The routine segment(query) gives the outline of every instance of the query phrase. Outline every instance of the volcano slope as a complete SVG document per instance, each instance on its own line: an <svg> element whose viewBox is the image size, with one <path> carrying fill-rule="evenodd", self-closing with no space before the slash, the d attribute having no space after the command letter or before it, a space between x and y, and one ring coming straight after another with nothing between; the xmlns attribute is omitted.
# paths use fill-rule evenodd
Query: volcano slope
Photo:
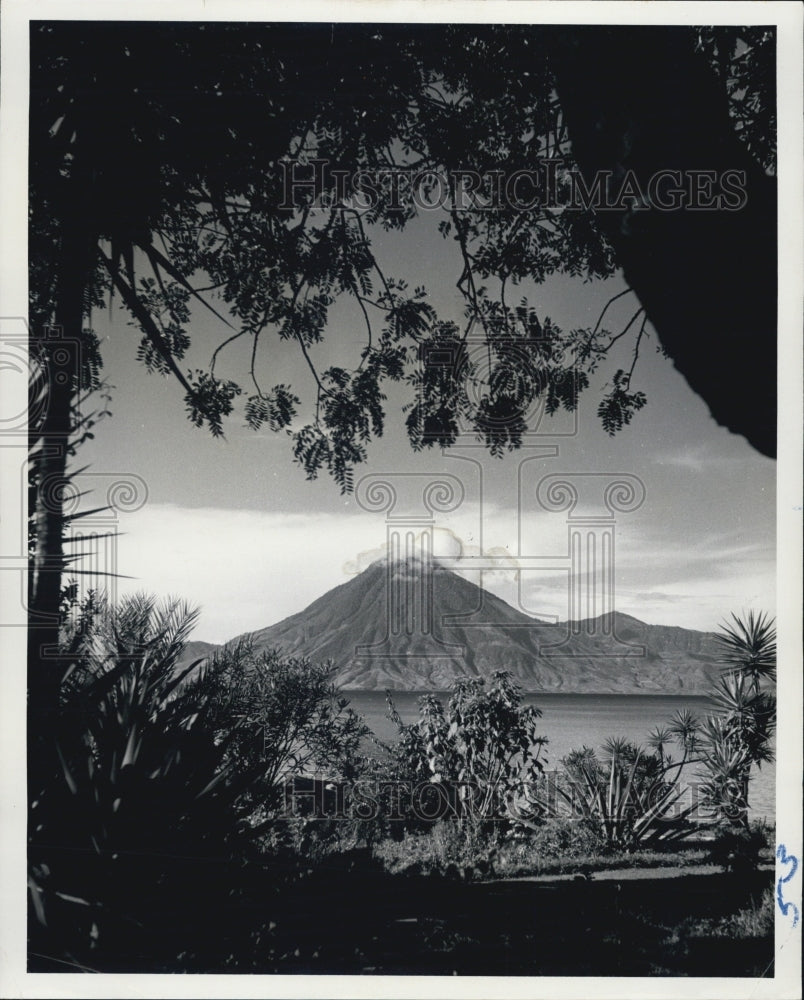
<svg viewBox="0 0 804 1000"><path fill-rule="evenodd" d="M288 654L334 663L336 682L345 689L446 690L460 677L487 676L498 670L508 670L525 691L642 694L706 694L719 674L717 644L714 635L673 626L649 625L620 612L578 622L547 623L514 608L495 595L434 562L426 564L414 559L392 563L380 560L349 581L330 590L299 613L250 634L256 650L277 649ZM185 658L209 655L209 644L190 643Z"/></svg>

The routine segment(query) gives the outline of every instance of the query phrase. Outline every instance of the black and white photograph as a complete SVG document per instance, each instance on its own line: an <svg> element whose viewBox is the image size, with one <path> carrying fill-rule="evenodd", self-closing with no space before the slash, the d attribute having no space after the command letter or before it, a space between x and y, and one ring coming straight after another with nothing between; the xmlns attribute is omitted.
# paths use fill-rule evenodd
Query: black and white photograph
<svg viewBox="0 0 804 1000"><path fill-rule="evenodd" d="M2 306L0 313L3 720L3 996L26 996L797 997L801 995L802 7L783 3L331 3L16 3L3 4Z"/></svg>

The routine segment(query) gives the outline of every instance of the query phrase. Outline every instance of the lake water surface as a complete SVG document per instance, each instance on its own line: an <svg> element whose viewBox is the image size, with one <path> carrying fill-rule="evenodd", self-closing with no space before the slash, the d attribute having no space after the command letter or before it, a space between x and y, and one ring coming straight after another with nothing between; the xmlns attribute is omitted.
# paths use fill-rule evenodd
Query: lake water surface
<svg viewBox="0 0 804 1000"><path fill-rule="evenodd" d="M608 737L623 736L638 744L645 744L650 731L657 726L666 726L677 711L687 708L701 718L711 710L707 697L667 695L600 695L539 693L525 695L525 703L536 705L542 712L540 733L549 739L542 758L548 768L560 767L560 759L574 749L579 749L585 745L598 750ZM363 716L367 724L380 739L390 741L396 737L395 725L387 718L387 707L384 691L344 691L352 707ZM761 770L754 768L749 793L751 817L773 820L775 813L775 768L766 764ZM420 692L393 692L393 700L404 722L413 722L417 717ZM434 692L445 703L449 693ZM694 780L695 774L688 774L687 781Z"/></svg>

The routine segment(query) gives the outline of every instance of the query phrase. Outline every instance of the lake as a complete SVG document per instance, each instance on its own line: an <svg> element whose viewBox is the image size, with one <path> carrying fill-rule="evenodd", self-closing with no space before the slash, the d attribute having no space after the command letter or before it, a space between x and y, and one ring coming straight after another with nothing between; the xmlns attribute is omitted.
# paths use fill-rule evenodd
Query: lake
<svg viewBox="0 0 804 1000"><path fill-rule="evenodd" d="M655 726L666 726L677 711L687 708L701 718L711 709L707 697L668 695L602 695L539 693L525 695L524 703L536 705L542 712L540 733L548 738L549 742L542 757L548 768L559 767L562 756L585 745L598 750L607 737L621 736L644 745L649 733ZM343 691L352 707L361 714L376 736L385 741L394 740L396 733L395 725L387 718L387 707L384 691ZM775 767L766 765L761 770L753 769L749 794L751 817L773 820L775 813ZM416 721L418 701L422 692L393 692L394 703L405 723ZM447 700L448 692L433 692L443 701ZM687 780L694 780L694 774L690 774Z"/></svg>

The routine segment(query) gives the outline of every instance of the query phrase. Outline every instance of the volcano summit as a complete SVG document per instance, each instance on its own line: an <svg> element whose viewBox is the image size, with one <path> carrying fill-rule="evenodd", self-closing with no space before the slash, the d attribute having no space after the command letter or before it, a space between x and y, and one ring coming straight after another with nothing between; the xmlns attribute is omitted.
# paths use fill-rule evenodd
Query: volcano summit
<svg viewBox="0 0 804 1000"><path fill-rule="evenodd" d="M411 559L394 562L383 560L374 563L356 577L324 594L301 612L251 634L256 650L275 648L287 653L335 663L337 684L347 689L444 690L460 677L486 675L508 669L526 691L639 694L706 693L719 673L714 635L678 627L651 625L617 612L584 621L549 624L517 610L498 597L438 564ZM190 643L185 657L208 655L208 644Z"/></svg>

